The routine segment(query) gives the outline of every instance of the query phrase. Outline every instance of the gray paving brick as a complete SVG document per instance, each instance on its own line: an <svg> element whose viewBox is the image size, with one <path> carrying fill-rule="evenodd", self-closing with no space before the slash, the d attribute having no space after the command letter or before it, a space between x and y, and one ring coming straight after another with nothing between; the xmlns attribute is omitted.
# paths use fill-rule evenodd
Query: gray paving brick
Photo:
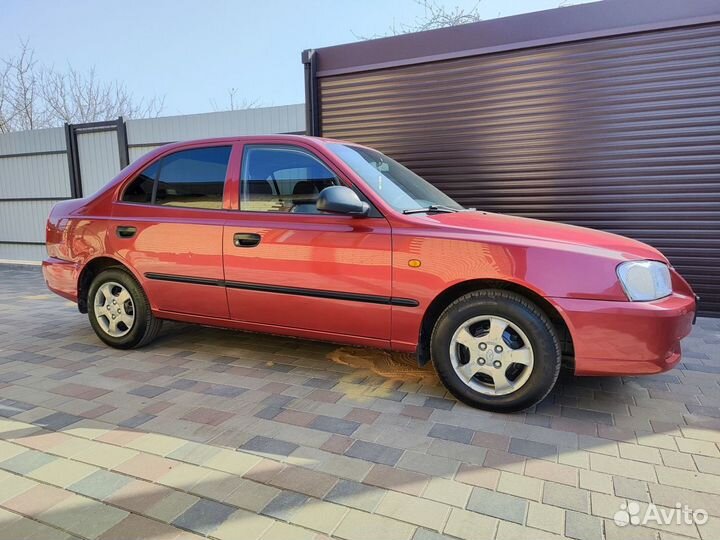
<svg viewBox="0 0 720 540"><path fill-rule="evenodd" d="M326 500L339 504L355 508L369 512L373 512L385 492L384 490L361 483L350 480L340 480L325 497Z"/></svg>
<svg viewBox="0 0 720 540"><path fill-rule="evenodd" d="M261 368L284 373L288 373L294 369L295 369L295 366L279 363L274 363L274 362L270 364L266 363L261 364Z"/></svg>
<svg viewBox="0 0 720 540"><path fill-rule="evenodd" d="M358 440L356 440L348 449L345 453L346 456L352 457L375 463L391 466L395 465L403 454L402 450L375 443Z"/></svg>
<svg viewBox="0 0 720 540"><path fill-rule="evenodd" d="M270 420L274 418L281 412L285 409L275 406L269 406L259 411L254 415L255 417Z"/></svg>
<svg viewBox="0 0 720 540"><path fill-rule="evenodd" d="M567 511L565 518L565 535L571 538L581 540L603 540L603 520L597 517L592 516L572 511ZM626 532L631 533L631 531Z"/></svg>
<svg viewBox="0 0 720 540"><path fill-rule="evenodd" d="M57 412L35 421L34 424L44 428L57 431L82 420L83 418L75 415L59 412Z"/></svg>
<svg viewBox="0 0 720 540"><path fill-rule="evenodd" d="M77 375L77 372L73 371L61 371L48 375L49 380L50 379L59 381L62 380L66 380L73 377Z"/></svg>
<svg viewBox="0 0 720 540"><path fill-rule="evenodd" d="M428 436L445 440L466 444L470 444L474 435L474 431L466 428L443 424L435 424L428 434Z"/></svg>
<svg viewBox="0 0 720 540"><path fill-rule="evenodd" d="M33 450L29 450L0 463L0 468L17 474L24 475L42 466L55 461L56 457L40 452Z"/></svg>
<svg viewBox="0 0 720 540"><path fill-rule="evenodd" d="M545 482L543 492L543 502L549 504L570 510L588 513L590 510L590 499L589 492L581 489L552 482Z"/></svg>
<svg viewBox="0 0 720 540"><path fill-rule="evenodd" d="M298 448L300 447L296 444L284 441L278 439L274 439L262 436L256 436L240 446L241 449L251 451L280 456L288 456Z"/></svg>
<svg viewBox="0 0 720 540"><path fill-rule="evenodd" d="M611 414L605 412L593 411L584 409L562 406L561 411L561 415L564 417L596 423L611 425L614 424L613 419Z"/></svg>
<svg viewBox="0 0 720 540"><path fill-rule="evenodd" d="M301 384L304 386L325 389L331 389L337 384L337 380L330 380L318 378L311 378Z"/></svg>
<svg viewBox="0 0 720 540"><path fill-rule="evenodd" d="M20 413L33 409L35 406L31 404L9 399L0 400L0 416L8 418Z"/></svg>
<svg viewBox="0 0 720 540"><path fill-rule="evenodd" d="M552 417L547 415L541 414L528 414L525 420L525 424L546 427L551 427Z"/></svg>
<svg viewBox="0 0 720 540"><path fill-rule="evenodd" d="M615 495L619 497L640 501L650 502L650 497L647 483L639 480L618 476L613 476L613 484ZM627 466L632 467L631 461Z"/></svg>
<svg viewBox="0 0 720 540"><path fill-rule="evenodd" d="M475 512L520 524L524 523L528 507L528 500L483 488L475 487L472 492L469 501L467 505L467 509Z"/></svg>
<svg viewBox="0 0 720 540"><path fill-rule="evenodd" d="M140 414L134 416L125 420L119 422L117 426L133 429L131 428L136 428L149 421L157 417L153 415L140 413Z"/></svg>
<svg viewBox="0 0 720 540"><path fill-rule="evenodd" d="M190 379L185 378L181 378L173 381L167 385L171 388L179 390L188 390L194 386L198 383L198 381Z"/></svg>
<svg viewBox="0 0 720 540"><path fill-rule="evenodd" d="M75 492L95 499L102 500L133 480L131 477L104 470L99 470L69 486L67 489Z"/></svg>
<svg viewBox="0 0 720 540"><path fill-rule="evenodd" d="M517 438L511 438L509 448L509 452L515 454L529 457L545 459L554 459L558 452L557 446L529 440Z"/></svg>
<svg viewBox="0 0 720 540"><path fill-rule="evenodd" d="M281 408L285 407L297 398L278 394L273 394L261 400L260 404L270 407L277 407Z"/></svg>
<svg viewBox="0 0 720 540"><path fill-rule="evenodd" d="M30 375L14 372L9 372L5 373L0 373L0 383L9 383L17 381L27 377Z"/></svg>
<svg viewBox="0 0 720 540"><path fill-rule="evenodd" d="M272 500L262 509L261 513L285 521L289 521L293 512L303 505L308 500L307 496L297 493L285 491L278 495Z"/></svg>
<svg viewBox="0 0 720 540"><path fill-rule="evenodd" d="M172 521L172 525L204 535L210 534L230 516L237 509L234 507L205 499L201 499Z"/></svg>
<svg viewBox="0 0 720 540"><path fill-rule="evenodd" d="M412 540L451 540L451 537L423 528L418 528L412 538Z"/></svg>
<svg viewBox="0 0 720 540"><path fill-rule="evenodd" d="M144 385L129 391L128 393L134 395L149 398L153 398L158 396L168 391L168 388L151 385Z"/></svg>
<svg viewBox="0 0 720 540"><path fill-rule="evenodd" d="M720 418L720 407L701 406L689 403L685 405L691 414L708 417L715 418Z"/></svg>
<svg viewBox="0 0 720 540"><path fill-rule="evenodd" d="M241 395L247 391L247 389L239 387L221 384L213 384L207 388L206 388L201 391L204 394L231 398L235 398Z"/></svg>
<svg viewBox="0 0 720 540"><path fill-rule="evenodd" d="M424 406L438 409L447 410L452 410L456 403L455 401L447 399L435 397L427 397L424 402Z"/></svg>
<svg viewBox="0 0 720 540"><path fill-rule="evenodd" d="M336 433L341 435L350 436L356 431L361 424L356 422L323 415L319 415L309 425L310 428L331 433Z"/></svg>
<svg viewBox="0 0 720 540"><path fill-rule="evenodd" d="M53 359L53 357L41 354L30 352L25 352L25 351L10 355L6 358L13 360L36 364L40 364L44 363Z"/></svg>

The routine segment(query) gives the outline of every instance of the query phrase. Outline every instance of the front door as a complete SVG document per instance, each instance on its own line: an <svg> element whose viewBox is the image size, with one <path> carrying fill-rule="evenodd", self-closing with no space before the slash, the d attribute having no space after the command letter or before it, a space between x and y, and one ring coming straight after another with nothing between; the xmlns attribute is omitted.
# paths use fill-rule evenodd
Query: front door
<svg viewBox="0 0 720 540"><path fill-rule="evenodd" d="M309 330L321 333L364 337L385 340L390 340L391 254L391 232L388 222L381 216L357 218L319 213L315 207L316 196L325 187L344 183L336 172L308 149L298 145L250 144L243 147L240 190L240 211L225 223L223 243L225 275L230 314L233 319L264 325Z"/></svg>
<svg viewBox="0 0 720 540"><path fill-rule="evenodd" d="M113 207L108 239L112 250L139 273L154 309L183 314L222 318L229 318L229 313L223 280L222 251L223 224L229 212L224 206L223 194L231 148L230 144L179 150L154 161L133 179Z"/></svg>

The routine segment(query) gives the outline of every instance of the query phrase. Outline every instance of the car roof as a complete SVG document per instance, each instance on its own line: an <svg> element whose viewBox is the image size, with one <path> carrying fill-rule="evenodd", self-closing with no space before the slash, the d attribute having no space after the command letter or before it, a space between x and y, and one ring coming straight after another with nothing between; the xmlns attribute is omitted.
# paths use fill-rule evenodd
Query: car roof
<svg viewBox="0 0 720 540"><path fill-rule="evenodd" d="M347 141L323 137L319 137L297 134L260 134L254 135L224 137L187 140L169 143L157 148L157 150L163 149L180 148L190 145L200 145L204 144L215 145L219 143L252 142L259 140L271 140L275 142L281 142L285 141L289 143L302 141L317 144L318 142L323 144L327 143L358 144Z"/></svg>

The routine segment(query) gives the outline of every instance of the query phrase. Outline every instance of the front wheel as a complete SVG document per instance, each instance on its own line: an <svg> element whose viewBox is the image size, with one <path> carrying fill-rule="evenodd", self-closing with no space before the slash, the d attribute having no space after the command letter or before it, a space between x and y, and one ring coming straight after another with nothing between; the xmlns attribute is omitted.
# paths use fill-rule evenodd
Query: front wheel
<svg viewBox="0 0 720 540"><path fill-rule="evenodd" d="M91 325L97 336L106 344L119 349L127 349L144 346L155 338L160 329L162 321L153 316L150 305L144 292L132 275L119 268L110 268L97 275L92 282L88 294L88 314Z"/></svg>
<svg viewBox="0 0 720 540"><path fill-rule="evenodd" d="M509 291L489 289L469 293L454 301L438 318L431 337L431 350L433 365L446 388L459 400L474 407L500 412L513 412L528 408L544 399L554 386L561 366L561 350L555 330L546 315L534 304L521 295Z"/></svg>

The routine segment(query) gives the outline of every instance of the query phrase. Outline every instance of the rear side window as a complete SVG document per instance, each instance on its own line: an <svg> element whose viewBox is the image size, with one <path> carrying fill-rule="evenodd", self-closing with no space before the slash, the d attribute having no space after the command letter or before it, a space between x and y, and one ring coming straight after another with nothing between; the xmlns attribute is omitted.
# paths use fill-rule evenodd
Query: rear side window
<svg viewBox="0 0 720 540"><path fill-rule="evenodd" d="M167 156L146 169L132 182L123 195L123 201L189 208L210 209L222 209L223 192L231 146L200 148L180 151ZM151 192L148 199L148 188Z"/></svg>

